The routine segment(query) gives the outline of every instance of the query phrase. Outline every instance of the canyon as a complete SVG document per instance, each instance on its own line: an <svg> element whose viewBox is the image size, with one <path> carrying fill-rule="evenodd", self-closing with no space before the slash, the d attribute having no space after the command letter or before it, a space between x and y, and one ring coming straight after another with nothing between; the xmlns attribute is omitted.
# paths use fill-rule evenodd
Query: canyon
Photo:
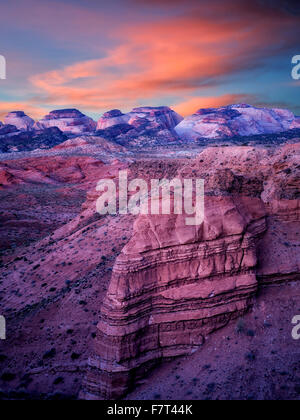
<svg viewBox="0 0 300 420"><path fill-rule="evenodd" d="M118 399L122 398L143 399L225 399L299 398L299 343L291 338L291 318L299 312L300 276L300 152L299 119L288 111L259 109L245 105L234 105L216 110L201 110L184 119L167 107L135 107L129 115L115 109L103 115L97 125L74 110L57 111L33 125L24 114L12 113L0 128L1 144L14 141L14 147L2 153L0 164L0 260L1 268L0 313L6 317L8 327L7 340L0 342L0 399ZM186 226L185 215L100 215L95 211L99 192L95 191L99 179L118 180L119 170L127 170L129 179L205 179L205 217L200 226ZM43 143L44 147L27 146L20 150L17 141L31 143ZM263 382L263 375L273 377L272 381ZM248 378L256 371L255 379Z"/></svg>

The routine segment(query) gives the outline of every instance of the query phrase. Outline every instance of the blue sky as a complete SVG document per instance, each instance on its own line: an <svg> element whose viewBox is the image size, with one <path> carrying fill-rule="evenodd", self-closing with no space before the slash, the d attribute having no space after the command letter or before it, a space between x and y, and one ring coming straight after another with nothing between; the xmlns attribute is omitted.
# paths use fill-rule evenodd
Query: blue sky
<svg viewBox="0 0 300 420"><path fill-rule="evenodd" d="M177 0L116 0L112 2L88 0L13 0L1 5L0 24L0 54L7 58L7 80L0 80L0 118L9 111L22 109L36 119L53 109L77 108L96 119L105 111L116 108L126 111L138 105L168 105L186 116L202 107L219 106L239 102L246 102L259 106L285 107L300 115L299 84L291 79L291 60L294 55L299 54L300 14L298 3L294 1L275 1L259 0L252 2L228 0L188 0L184 2Z"/></svg>

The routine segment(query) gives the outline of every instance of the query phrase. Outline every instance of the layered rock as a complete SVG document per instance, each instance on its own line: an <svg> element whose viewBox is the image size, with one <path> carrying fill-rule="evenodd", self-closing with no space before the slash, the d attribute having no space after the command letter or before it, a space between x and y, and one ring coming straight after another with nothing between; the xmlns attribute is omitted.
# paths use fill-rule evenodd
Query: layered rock
<svg viewBox="0 0 300 420"><path fill-rule="evenodd" d="M205 196L205 221L199 226L185 226L185 216L140 216L135 223L135 234L116 261L108 291L102 307L95 347L95 354L89 359L89 367L83 388L82 397L89 399L99 398L112 399L118 398L125 394L138 378L161 359L190 354L202 346L207 335L244 313L248 309L257 290L256 267L257 262L256 249L257 242L266 228L264 206L260 199L253 197Z"/></svg>
<svg viewBox="0 0 300 420"><path fill-rule="evenodd" d="M97 126L97 130L102 130L107 128L111 126L122 124L127 124L132 125L137 128L139 126L139 122L146 124L150 128L155 128L171 130L183 119L179 114L169 108L170 107L163 106L159 107L139 107L135 108L130 112L126 114L121 113L121 111L117 110L113 110L106 113L99 119Z"/></svg>
<svg viewBox="0 0 300 420"><path fill-rule="evenodd" d="M174 129L174 128L183 118L167 107L141 107L135 108L130 112L126 114L122 114L120 110L112 110L103 115L98 122L96 135L103 137L116 142L122 145L137 149L139 148L163 146L172 143L181 143Z"/></svg>
<svg viewBox="0 0 300 420"><path fill-rule="evenodd" d="M175 130L180 137L189 141L193 141L202 138L226 138L236 136L249 136L263 134L284 132L291 129L300 128L300 121L299 117L295 117L293 113L287 110L281 109L258 108L245 104L239 104L218 108L211 108L201 109L191 116L187 117L176 126Z"/></svg>
<svg viewBox="0 0 300 420"><path fill-rule="evenodd" d="M260 260L258 276L261 283L271 283L295 280L300 280L300 169L300 144L284 145L281 150L274 156L268 178L265 182L262 198L268 211L268 230L261 243L259 248Z"/></svg>
<svg viewBox="0 0 300 420"><path fill-rule="evenodd" d="M63 132L74 134L81 134L95 131L96 123L90 118L86 116L79 111L75 109L64 109L62 110L56 110L51 112L42 119L38 121L35 125L35 129L41 130L52 127L57 127Z"/></svg>
<svg viewBox="0 0 300 420"><path fill-rule="evenodd" d="M120 110L115 109L107 112L103 114L101 118L98 121L97 126L97 130L103 130L109 127L122 124L127 124L130 118L127 114L123 114Z"/></svg>
<svg viewBox="0 0 300 420"><path fill-rule="evenodd" d="M18 130L23 131L32 131L35 121L24 113L23 111L14 111L12 112L11 112L6 116L4 121L6 125L11 125L15 126Z"/></svg>
<svg viewBox="0 0 300 420"><path fill-rule="evenodd" d="M252 301L260 286L271 283L300 280L300 183L299 162L300 144L288 144L276 149L248 147L207 148L194 160L180 169L179 178L201 177L205 179L205 219L200 227L185 226L183 216L139 216L135 224L135 234L116 260L109 288L101 310L101 314L96 341L81 395L88 399L116 399L122 397L148 370L162 360L189 354L200 348L209 334L233 319L240 316L251 307Z"/></svg>
<svg viewBox="0 0 300 420"><path fill-rule="evenodd" d="M141 107L135 108L129 113L130 119L128 123L133 125L139 119L145 119L149 121L154 127L159 127L163 129L171 130L180 123L184 119L179 114L169 108L170 107L162 106L160 107Z"/></svg>

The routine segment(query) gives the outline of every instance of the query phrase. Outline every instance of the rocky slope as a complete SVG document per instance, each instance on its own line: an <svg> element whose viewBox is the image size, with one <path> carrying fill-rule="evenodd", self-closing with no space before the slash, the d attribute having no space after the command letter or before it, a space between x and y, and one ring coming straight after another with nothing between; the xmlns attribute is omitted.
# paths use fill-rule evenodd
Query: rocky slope
<svg viewBox="0 0 300 420"><path fill-rule="evenodd" d="M115 399L125 395L144 374L162 359L193 353L203 345L209 334L227 324L230 320L241 316L250 309L259 286L265 282L300 280L299 249L300 243L297 233L300 227L299 208L299 162L300 144L284 147L272 156L272 152L263 149L247 148L206 149L193 164L182 169L181 176L186 177L192 174L206 178L205 219L199 228L185 226L183 216L140 216L136 222L133 237L116 261L107 294L102 307L93 356L89 359L89 367L81 396L85 398ZM214 168L209 167L214 161Z"/></svg>
<svg viewBox="0 0 300 420"><path fill-rule="evenodd" d="M243 317L210 335L205 345L198 351L191 355L163 363L139 383L133 391L125 398L129 400L167 400L175 403L182 400L300 400L299 358L300 354L299 341L293 340L291 334L292 326L291 321L299 309L300 290L298 281L285 284L275 285L261 288L252 309Z"/></svg>
<svg viewBox="0 0 300 420"><path fill-rule="evenodd" d="M116 398L129 394L126 398L201 398L298 398L299 368L298 342L291 341L289 317L299 313L299 251L300 247L299 192L299 138L289 138L290 143L278 147L276 142L258 146L190 148L187 158L181 143L173 149L166 145L159 149L154 147L142 155L140 150L132 150L106 137L91 135L67 136L59 131L65 138L52 149L6 154L0 165L0 267L0 312L8 319L8 340L0 343L0 399ZM107 178L117 180L119 169L128 169L130 179L205 178L207 211L204 224L195 228L186 226L181 216L166 217L121 215L100 217L95 210L97 197L96 184L99 179ZM120 124L99 131L120 130Z"/></svg>
<svg viewBox="0 0 300 420"><path fill-rule="evenodd" d="M113 110L106 113L99 119L97 126L97 130L96 134L102 136L125 146L135 149L139 148L156 147L160 145L165 145L169 143L181 143L174 129L183 118L168 107L141 107L135 108L130 112L126 114L122 114L120 110Z"/></svg>
<svg viewBox="0 0 300 420"><path fill-rule="evenodd" d="M16 127L18 131L31 131L33 128L34 124L34 120L26 115L23 111L13 111L15 112L11 112L5 117L4 122L7 125L12 125Z"/></svg>

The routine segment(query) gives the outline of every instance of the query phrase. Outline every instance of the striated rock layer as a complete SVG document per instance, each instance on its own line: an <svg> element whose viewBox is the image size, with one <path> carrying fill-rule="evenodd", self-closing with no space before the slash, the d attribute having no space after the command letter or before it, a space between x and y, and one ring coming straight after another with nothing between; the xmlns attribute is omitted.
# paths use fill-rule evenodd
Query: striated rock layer
<svg viewBox="0 0 300 420"><path fill-rule="evenodd" d="M205 337L213 331L225 325L232 319L240 316L248 309L257 290L257 282L255 268L257 264L256 243L266 228L264 204L256 197L206 196L205 201L205 221L199 226L185 226L185 216L140 216L135 223L135 234L116 261L110 285L102 309L101 319L99 323L94 356L90 358L88 371L81 397L90 398L114 399L121 397L145 371L161 359L189 354L197 350L205 342Z"/></svg>
<svg viewBox="0 0 300 420"><path fill-rule="evenodd" d="M83 134L89 132L93 132L96 127L96 123L90 118L83 114L79 111L75 109L64 109L62 110L58 110L52 111L42 119L38 121L35 125L35 129L41 130L52 127L57 127L63 132L75 134Z"/></svg>
<svg viewBox="0 0 300 420"><path fill-rule="evenodd" d="M107 128L113 126L121 124L127 124L131 125L135 127L141 125L139 124L145 123L153 128L157 128L171 130L184 119L181 116L167 106L155 107L151 107L139 107L132 109L132 111L124 115L120 110L112 110L105 113L99 120L97 124L97 129L102 130Z"/></svg>
<svg viewBox="0 0 300 420"><path fill-rule="evenodd" d="M88 399L116 399L125 395L145 372L162 360L192 353L202 346L209 334L227 324L230 320L241 316L251 307L259 288L270 283L300 280L300 182L300 144L289 144L276 149L245 147L207 148L193 161L181 168L178 176L182 178L205 178L205 220L199 227L186 226L184 216L152 216L140 215L135 222L134 235L115 262L110 285L102 307L95 346L80 397Z"/></svg>

